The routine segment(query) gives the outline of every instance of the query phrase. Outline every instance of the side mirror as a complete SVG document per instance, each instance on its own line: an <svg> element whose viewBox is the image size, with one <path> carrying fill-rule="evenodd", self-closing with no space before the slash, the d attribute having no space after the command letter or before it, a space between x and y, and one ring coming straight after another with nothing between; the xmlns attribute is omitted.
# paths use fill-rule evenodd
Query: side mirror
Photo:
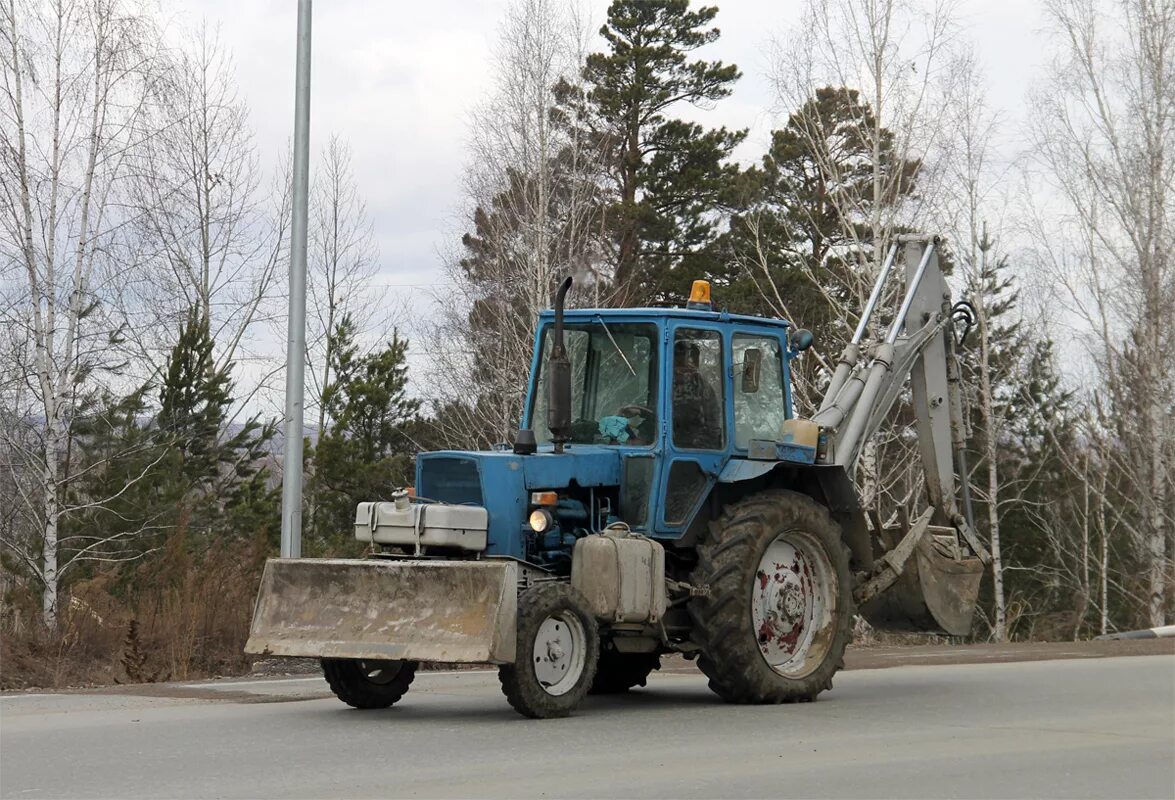
<svg viewBox="0 0 1175 800"><path fill-rule="evenodd" d="M813 334L808 329L797 329L792 332L789 337L789 343L793 352L798 353L802 352L810 348L814 342Z"/></svg>
<svg viewBox="0 0 1175 800"><path fill-rule="evenodd" d="M745 394L755 393L759 390L762 364L762 351L758 348L749 348L743 352L743 364L741 384L741 391Z"/></svg>

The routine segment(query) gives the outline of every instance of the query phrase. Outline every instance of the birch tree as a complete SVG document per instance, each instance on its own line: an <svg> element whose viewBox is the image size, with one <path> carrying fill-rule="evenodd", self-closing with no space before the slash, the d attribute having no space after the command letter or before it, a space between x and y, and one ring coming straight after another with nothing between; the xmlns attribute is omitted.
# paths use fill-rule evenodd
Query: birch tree
<svg viewBox="0 0 1175 800"><path fill-rule="evenodd" d="M332 135L321 154L311 193L312 212L307 273L307 371L310 393L308 406L317 410L317 431L320 436L326 429L329 420L323 397L333 382L333 334L344 317L348 318L352 333L362 336L375 326L382 336L387 316L396 310L387 308L386 295L375 283L378 253L374 243L372 223L354 177L350 147L338 135Z"/></svg>
<svg viewBox="0 0 1175 800"><path fill-rule="evenodd" d="M1175 505L1171 464L1175 462L1175 331L1169 322L1175 312L1175 3L1170 0L1051 0L1046 6L1058 46L1049 80L1033 95L1033 151L1060 206L1058 225L1037 229L1039 261L1054 279L1059 300L1085 329L1081 340L1096 368L1097 393L1110 410L1107 421L1118 452L1114 460L1135 488L1138 510L1130 538L1146 578L1146 618L1151 625L1162 625L1167 618L1170 573L1175 542Z"/></svg>
<svg viewBox="0 0 1175 800"><path fill-rule="evenodd" d="M275 208L261 200L262 173L248 118L248 109L235 88L232 62L215 29L203 23L186 36L180 46L168 52L167 79L159 84L151 122L156 131L139 151L132 194L139 248L135 258L153 266L151 281L142 284L138 307L144 313L139 326L168 334L166 338L155 337L142 351L143 357L161 366L174 343L170 339L194 307L208 320L217 345L216 367L257 358L252 337L270 309L285 252L282 245L287 216L287 193L275 192Z"/></svg>
<svg viewBox="0 0 1175 800"><path fill-rule="evenodd" d="M992 165L993 138L998 124L997 116L988 106L977 61L970 55L961 65L954 105L949 117L953 133L951 158L946 161L945 172L956 192L944 199L953 220L951 235L954 252L959 255L967 296L974 310L976 359L974 395L978 401L978 419L982 429L982 449L983 492L986 510L986 526L990 543L994 614L992 638L999 643L1007 639L1008 627L1000 521L1002 423L995 411L999 377L994 375L993 352L993 304L1005 300L998 295L1010 287L1008 280L995 277L995 263L1000 257L993 252L995 243L988 235L986 222L991 200L995 198L999 173Z"/></svg>
<svg viewBox="0 0 1175 800"><path fill-rule="evenodd" d="M474 445L508 440L519 422L538 312L549 307L554 287L567 273L577 276L577 298L591 297L600 284L601 253L598 244L599 160L581 127L555 113L561 93L576 92L574 81L589 43L585 22L577 9L549 0L515 0L505 12L494 53L494 91L470 116L469 167L465 176L466 212L474 227L449 259L445 297L440 299L440 313L426 349L435 368L431 379L447 412L440 419L442 439Z"/></svg>
<svg viewBox="0 0 1175 800"><path fill-rule="evenodd" d="M827 145L829 121L820 112L801 116L796 131L809 140L809 147L830 184L856 181L862 167L867 178L867 191L829 193L846 244L828 256L850 255L859 267L852 297L843 309L845 320L856 320L896 232L923 223L938 194L939 159L948 130L943 114L958 74L954 44L954 3L937 0L927 3L914 0L807 0L794 32L776 45L771 74L777 104L782 110L802 109L825 87L843 87L860 92L861 102L842 105L852 116L853 136L862 138L869 155L867 162L841 160L841 151ZM898 202L910 182L919 185L919 194ZM916 164L913 172L894 166Z"/></svg>
<svg viewBox="0 0 1175 800"><path fill-rule="evenodd" d="M855 325L895 234L928 223L927 214L937 200L939 158L947 128L942 117L954 79L954 3L950 0L806 0L796 29L775 46L771 75L777 103L781 109L800 109L824 87L844 87L861 93L852 127L861 131L869 154L867 164L855 159L847 164L850 170L864 170L868 178L867 192L844 192L828 199L842 228L843 244L827 255L851 263L847 291L831 306L830 317L846 321L847 331ZM859 464L861 492L866 506L875 506L891 488L898 497L907 494L902 486L890 483L883 459L886 446L903 450L890 460L900 467L913 456L899 439L884 429L864 446ZM846 163L837 163L838 148L826 146L827 121L818 114L808 117L801 129L814 153L827 155L817 166L831 185L856 178L845 174ZM815 265L808 279L820 285L827 277L822 265ZM907 180L920 187L918 193L895 203L907 193ZM881 313L870 325L875 336L885 321ZM772 294L783 294L768 278L763 283ZM912 172L894 166L908 163L918 165Z"/></svg>
<svg viewBox="0 0 1175 800"><path fill-rule="evenodd" d="M38 480L20 493L32 528L29 542L5 542L41 584L43 621L50 629L56 626L61 573L59 537L69 481L68 454L76 410L99 379L118 371L110 356L122 328L105 303L117 278L104 249L124 220L118 206L157 77L156 31L133 5L115 0L55 0L43 3L6 0L0 10L0 57L3 61L0 142L0 249L5 288L16 301L6 305L4 325L18 331L15 358L2 367L28 377L27 395L5 394L10 416L26 423L22 435L6 431L6 446L21 449Z"/></svg>

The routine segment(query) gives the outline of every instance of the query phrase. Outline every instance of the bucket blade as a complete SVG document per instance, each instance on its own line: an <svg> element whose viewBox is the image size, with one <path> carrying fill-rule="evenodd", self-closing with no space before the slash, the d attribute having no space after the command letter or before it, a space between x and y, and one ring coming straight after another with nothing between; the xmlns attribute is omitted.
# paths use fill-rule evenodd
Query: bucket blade
<svg viewBox="0 0 1175 800"><path fill-rule="evenodd" d="M920 542L915 554L919 582L924 602L932 617L946 633L958 636L969 635L985 566L979 558L955 559L942 555L927 537Z"/></svg>
<svg viewBox="0 0 1175 800"><path fill-rule="evenodd" d="M979 558L956 559L940 553L930 536L925 536L918 542L913 556L900 577L894 585L861 607L860 612L870 624L879 629L926 632L944 632L951 635L964 636L970 633L972 619L978 597L979 587L985 568Z"/></svg>
<svg viewBox="0 0 1175 800"><path fill-rule="evenodd" d="M245 651L253 654L364 659L401 659L447 663L509 663L514 660L518 567L511 561L412 561L321 559L270 559L265 566Z"/></svg>

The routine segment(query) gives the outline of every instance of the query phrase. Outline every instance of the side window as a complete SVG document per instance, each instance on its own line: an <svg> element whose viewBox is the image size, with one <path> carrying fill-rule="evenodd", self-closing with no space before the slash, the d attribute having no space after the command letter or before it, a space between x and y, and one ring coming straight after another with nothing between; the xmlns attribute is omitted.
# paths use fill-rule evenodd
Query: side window
<svg viewBox="0 0 1175 800"><path fill-rule="evenodd" d="M720 450L724 448L723 379L722 338L717 331L680 328L675 333L673 360L672 429L674 445L684 449Z"/></svg>
<svg viewBox="0 0 1175 800"><path fill-rule="evenodd" d="M746 450L751 439L777 440L786 415L783 380L782 355L779 338L735 333L732 340L732 352L734 383L735 447Z"/></svg>

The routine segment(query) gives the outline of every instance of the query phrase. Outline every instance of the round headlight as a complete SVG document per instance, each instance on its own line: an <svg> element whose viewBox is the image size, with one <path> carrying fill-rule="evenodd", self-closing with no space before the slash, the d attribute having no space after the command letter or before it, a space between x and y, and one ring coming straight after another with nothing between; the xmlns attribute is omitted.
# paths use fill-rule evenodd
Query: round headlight
<svg viewBox="0 0 1175 800"><path fill-rule="evenodd" d="M553 517L546 509L536 509L529 515L529 524L533 531L540 533L544 532L551 528L553 524Z"/></svg>

